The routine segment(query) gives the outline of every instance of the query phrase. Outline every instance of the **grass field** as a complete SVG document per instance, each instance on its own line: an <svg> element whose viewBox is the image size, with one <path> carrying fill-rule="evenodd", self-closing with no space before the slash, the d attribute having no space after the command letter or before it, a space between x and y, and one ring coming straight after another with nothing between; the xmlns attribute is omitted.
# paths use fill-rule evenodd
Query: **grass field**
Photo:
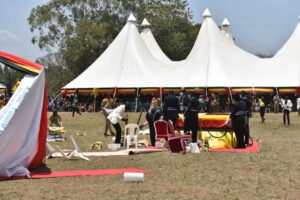
<svg viewBox="0 0 300 200"><path fill-rule="evenodd" d="M251 154L247 153L225 153L201 152L201 154L174 154L166 152L119 157L92 157L90 162L79 160L66 160L58 158L47 160L45 167L39 170L63 171L67 170L90 169L113 169L131 167L148 170L152 172L145 175L145 183L125 183L122 175L90 177L77 177L46 179L0 181L0 199L116 199L205 199L209 200L214 199L264 199L268 200L275 199L300 199L300 118L293 112L291 116L292 125L284 127L281 114L267 114L265 123L261 124L257 113L251 120L251 132L254 139L258 141L261 149L260 153ZM73 134L82 151L87 151L93 142L101 140L106 144L112 142L112 138L103 136L104 119L102 113L85 113L81 116L77 115L72 119L71 113L61 113L63 124L67 129L67 135ZM51 143L53 147L57 144L64 148L71 148L69 141L68 141L59 143ZM129 118L131 122L136 122L138 114L130 113Z"/></svg>

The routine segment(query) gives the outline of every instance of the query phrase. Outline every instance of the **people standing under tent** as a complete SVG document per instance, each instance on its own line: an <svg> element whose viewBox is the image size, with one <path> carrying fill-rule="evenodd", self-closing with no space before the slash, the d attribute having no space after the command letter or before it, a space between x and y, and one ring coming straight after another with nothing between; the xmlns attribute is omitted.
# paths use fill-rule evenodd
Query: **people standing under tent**
<svg viewBox="0 0 300 200"><path fill-rule="evenodd" d="M103 99L101 103L101 109L102 109L105 120L105 123L104 136L108 136L107 131L108 133L108 129L109 131L112 136L116 135L115 134L112 129L110 121L107 118L107 117L110 113L112 110L112 106L113 102L112 98L108 95L104 98Z"/></svg>
<svg viewBox="0 0 300 200"><path fill-rule="evenodd" d="M219 112L219 100L217 95L213 94L212 94L210 102L211 102L211 109L213 113Z"/></svg>
<svg viewBox="0 0 300 200"><path fill-rule="evenodd" d="M149 109L151 109L156 106L159 105L160 101L159 98L158 98L154 96L153 96L151 100L150 107Z"/></svg>
<svg viewBox="0 0 300 200"><path fill-rule="evenodd" d="M151 146L155 146L156 139L155 137L155 133L154 122L160 119L162 114L162 110L159 104L160 104L160 102L158 98L153 97L151 103L150 108L147 112L146 115L146 119L149 127L150 135Z"/></svg>
<svg viewBox="0 0 300 200"><path fill-rule="evenodd" d="M226 112L227 97L225 94L221 94L220 96L219 94L219 107L221 112Z"/></svg>
<svg viewBox="0 0 300 200"><path fill-rule="evenodd" d="M116 144L120 144L121 142L121 134L122 130L120 125L120 121L124 121L126 125L128 122L128 118L125 114L125 112L127 109L128 108L124 105L120 105L111 112L107 117L108 120L110 121L114 128L116 132L115 142Z"/></svg>
<svg viewBox="0 0 300 200"><path fill-rule="evenodd" d="M76 111L80 116L81 114L79 110L79 92L77 88L73 99L72 106L72 117L74 117Z"/></svg>
<svg viewBox="0 0 300 200"><path fill-rule="evenodd" d="M265 120L264 115L265 117L265 111L266 105L265 100L263 96L260 97L262 98L258 98L259 111L260 113L261 121L263 124Z"/></svg>
<svg viewBox="0 0 300 200"><path fill-rule="evenodd" d="M280 97L277 95L276 94L273 98L273 109L274 113L279 113L280 111L279 107L280 109Z"/></svg>
<svg viewBox="0 0 300 200"><path fill-rule="evenodd" d="M199 99L198 100L199 102L200 112L205 112L206 108L206 103L204 98L203 95L199 95Z"/></svg>
<svg viewBox="0 0 300 200"><path fill-rule="evenodd" d="M232 97L228 95L227 97L226 106L226 112L230 112L231 110L232 101Z"/></svg>
<svg viewBox="0 0 300 200"><path fill-rule="evenodd" d="M182 113L184 113L186 109L188 101L189 101L189 97L191 97L183 91L185 90L182 90L180 93L179 97L180 111Z"/></svg>
<svg viewBox="0 0 300 200"><path fill-rule="evenodd" d="M287 124L290 125L290 117L289 115L292 110L293 105L291 101L288 97L287 95L285 98L286 99L282 99L281 104L283 111L283 122L285 126L286 124L286 120L287 122Z"/></svg>
<svg viewBox="0 0 300 200"><path fill-rule="evenodd" d="M297 105L298 117L300 116L300 97L299 95L297 99L296 102L297 100Z"/></svg>
<svg viewBox="0 0 300 200"><path fill-rule="evenodd" d="M252 115L251 109L252 105L251 98L245 91L242 91L241 95L241 99L242 101L245 105L245 131L246 129L245 134L245 144L248 145L249 145L250 133L249 119Z"/></svg>
<svg viewBox="0 0 300 200"><path fill-rule="evenodd" d="M193 93L190 98L187 105L187 108L184 114L184 133L191 131L192 133L192 143L197 143L197 139L198 123L198 116L200 105L200 104L195 94Z"/></svg>
<svg viewBox="0 0 300 200"><path fill-rule="evenodd" d="M53 110L53 112L51 116L49 118L50 126L56 125L54 126L58 127L61 127L62 125L61 120L61 116L59 115L57 110Z"/></svg>
<svg viewBox="0 0 300 200"><path fill-rule="evenodd" d="M3 106L4 108L5 102L5 96L0 94L0 110Z"/></svg>
<svg viewBox="0 0 300 200"><path fill-rule="evenodd" d="M163 117L165 121L171 120L172 121L175 128L176 128L176 123L178 118L179 108L179 100L175 95L173 90L170 90L168 95L165 98L163 108Z"/></svg>
<svg viewBox="0 0 300 200"><path fill-rule="evenodd" d="M241 100L240 96L239 95L235 95L234 99L235 101L232 107L232 110L230 116L232 124L232 127L235 133L237 140L237 144L236 148L245 148L245 132L246 134L245 125L245 105Z"/></svg>
<svg viewBox="0 0 300 200"><path fill-rule="evenodd" d="M251 109L252 113L254 113L258 110L256 110L257 105L257 101L255 95L252 95L251 97L252 101L251 99L252 104Z"/></svg>

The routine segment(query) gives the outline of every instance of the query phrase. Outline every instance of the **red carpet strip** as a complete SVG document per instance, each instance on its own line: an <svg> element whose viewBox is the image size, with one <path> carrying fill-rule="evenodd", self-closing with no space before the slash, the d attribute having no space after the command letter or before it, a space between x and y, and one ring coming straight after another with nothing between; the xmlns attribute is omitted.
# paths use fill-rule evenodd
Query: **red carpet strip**
<svg viewBox="0 0 300 200"><path fill-rule="evenodd" d="M93 176L112 175L117 175L122 174L126 172L137 173L148 173L150 172L145 170L134 168L122 168L120 169L111 169L91 170L82 170L70 171L56 172L36 173L31 173L31 178L34 179L51 178L66 177L85 176ZM8 180L23 179L27 177L13 177L9 178L5 177L0 177L0 180Z"/></svg>
<svg viewBox="0 0 300 200"><path fill-rule="evenodd" d="M31 174L31 178L35 179L42 178L48 178L65 177L84 176L94 176L111 175L115 175L122 174L126 172L139 173L147 173L147 171L139 169L133 168L125 168L123 169L113 169L95 170L87 170L69 171L59 172L41 173L33 173Z"/></svg>

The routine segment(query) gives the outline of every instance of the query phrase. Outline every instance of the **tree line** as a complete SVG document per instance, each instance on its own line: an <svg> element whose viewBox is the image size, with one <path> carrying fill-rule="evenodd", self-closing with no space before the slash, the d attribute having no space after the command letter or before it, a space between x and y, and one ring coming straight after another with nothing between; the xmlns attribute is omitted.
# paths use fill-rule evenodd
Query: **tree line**
<svg viewBox="0 0 300 200"><path fill-rule="evenodd" d="M33 8L28 18L28 22L31 30L35 35L32 39L32 43L38 45L41 50L45 50L49 53L36 61L46 67L47 83L50 95L54 93L77 76L93 63L104 51L115 38L126 23L128 16L132 12L137 19L138 28L144 18L147 18L151 25L151 29L157 41L162 49L169 58L173 60L181 60L185 59L193 46L199 30L200 24L194 24L192 20L192 13L188 6L187 0L86 0L52 0L47 3Z"/></svg>

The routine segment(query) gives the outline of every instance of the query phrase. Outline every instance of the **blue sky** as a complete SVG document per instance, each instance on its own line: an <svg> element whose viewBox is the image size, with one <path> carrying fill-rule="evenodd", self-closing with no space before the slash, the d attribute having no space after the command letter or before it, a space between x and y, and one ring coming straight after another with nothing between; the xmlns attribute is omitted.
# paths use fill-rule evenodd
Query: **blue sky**
<svg viewBox="0 0 300 200"><path fill-rule="evenodd" d="M231 31L236 40L237 45L244 49L253 53L271 54L276 52L286 41L289 38L298 22L298 16L300 16L300 0L212 0L188 0L191 9L194 15L194 22L200 23L202 20L202 14L205 8L209 8L216 23L220 25L224 18L227 17L231 23ZM41 52L38 47L31 44L32 33L30 32L27 20L31 10L38 5L48 2L50 0L0 0L0 51L5 51L33 60L45 54L45 52Z"/></svg>

